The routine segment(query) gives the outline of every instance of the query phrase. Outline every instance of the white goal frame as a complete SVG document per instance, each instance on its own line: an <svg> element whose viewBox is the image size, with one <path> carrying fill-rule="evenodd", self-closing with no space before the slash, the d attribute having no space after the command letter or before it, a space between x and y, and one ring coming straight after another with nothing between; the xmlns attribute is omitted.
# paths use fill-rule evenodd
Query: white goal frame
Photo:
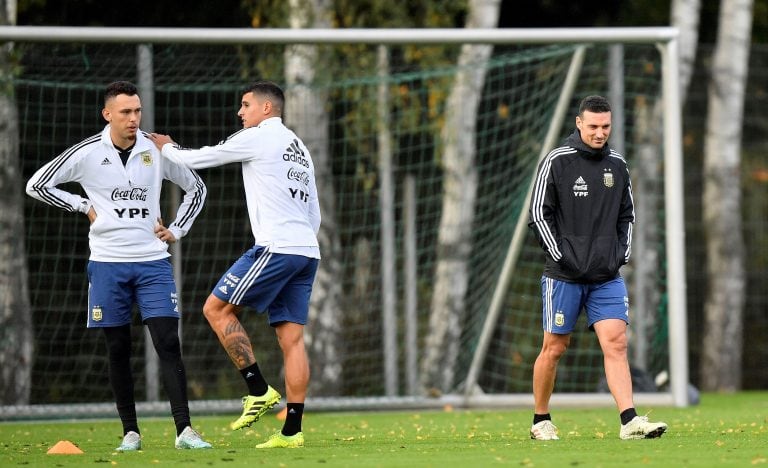
<svg viewBox="0 0 768 468"><path fill-rule="evenodd" d="M138 45L158 43L235 44L337 44L350 43L383 44L544 44L560 43L585 44L639 43L656 45L661 57L662 70L664 177L665 236L667 261L670 388L668 393L635 394L636 404L685 407L689 405L688 386L689 379L687 339L682 139L682 122L679 84L678 29L673 27L585 28L481 29L301 29L84 27L0 26L0 40L28 42L133 43ZM467 390L465 395L447 395L440 398L412 397L310 399L312 407L320 410L390 408L436 408L451 405L457 407L532 406L533 400L531 395L482 395ZM51 407L59 407L58 414L114 414L113 404L93 404L90 411L81 411L85 405L34 405L27 407L0 407L0 417L34 417L43 414L51 418ZM559 406L607 406L615 404L609 394L561 394L553 394L553 403ZM192 410L205 412L238 410L239 402L190 401ZM137 405L141 413L167 413L167 402L146 402ZM496 301L497 290L491 308L492 313ZM481 344L477 352L485 353ZM485 357L477 355L475 361Z"/></svg>

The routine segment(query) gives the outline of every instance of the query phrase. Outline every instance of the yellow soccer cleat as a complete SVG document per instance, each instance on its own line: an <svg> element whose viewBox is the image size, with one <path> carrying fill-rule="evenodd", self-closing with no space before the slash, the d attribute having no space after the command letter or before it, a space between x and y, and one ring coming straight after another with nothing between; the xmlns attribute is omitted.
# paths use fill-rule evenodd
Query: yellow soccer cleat
<svg viewBox="0 0 768 468"><path fill-rule="evenodd" d="M247 395L242 399L243 409L242 415L236 420L230 424L231 430L237 430L249 426L256 421L267 411L278 403L281 399L281 395L269 385L266 394L259 396Z"/></svg>
<svg viewBox="0 0 768 468"><path fill-rule="evenodd" d="M268 440L260 444L256 445L256 449L275 448L298 448L304 446L304 440L303 433L299 432L291 436L285 436L279 430L278 432L269 437Z"/></svg>

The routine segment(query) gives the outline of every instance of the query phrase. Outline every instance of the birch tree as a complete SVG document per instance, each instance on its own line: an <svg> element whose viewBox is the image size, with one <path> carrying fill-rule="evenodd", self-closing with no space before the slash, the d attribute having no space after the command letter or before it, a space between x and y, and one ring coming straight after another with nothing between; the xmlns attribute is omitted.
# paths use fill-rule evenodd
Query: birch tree
<svg viewBox="0 0 768 468"><path fill-rule="evenodd" d="M15 71L12 43L6 43L0 47L0 191L3 195L0 199L0 403L5 404L25 404L29 402L33 348L32 318L28 292L28 279L24 240L23 195L22 178L19 157L18 120L12 80ZM14 25L16 21L16 0L0 0L0 25Z"/></svg>
<svg viewBox="0 0 768 468"><path fill-rule="evenodd" d="M681 104L684 104L694 67L698 41L698 30L700 18L701 4L700 0L674 0L672 3L671 14L671 25L678 27L680 33L679 38L679 91Z"/></svg>
<svg viewBox="0 0 768 468"><path fill-rule="evenodd" d="M753 0L721 0L718 33L712 64L708 93L708 106L704 152L703 222L704 226L708 285L704 307L705 323L702 347L701 382L703 390L734 391L741 388L743 317L745 298L745 254L741 215L741 180L740 176L742 125L752 21Z"/></svg>
<svg viewBox="0 0 768 468"><path fill-rule="evenodd" d="M285 117L289 126L301 137L309 149L313 159L320 201L322 220L319 235L320 246L323 257L318 270L310 305L310 314L305 336L312 372L310 387L313 396L341 394L342 331L341 282L337 280L342 276L341 250L335 213L335 193L331 169L331 157L329 143L329 122L327 96L322 89L314 86L320 53L316 45L301 44L288 46L285 51L286 102ZM289 0L289 23L291 28L331 28L332 0Z"/></svg>
<svg viewBox="0 0 768 468"><path fill-rule="evenodd" d="M663 119L663 101L649 96L636 96L633 107L634 119L633 134L634 150L631 155L633 175L633 196L635 201L636 219L633 235L633 258L627 275L633 301L633 325L631 329L633 336L633 365L649 371L648 351L653 345L653 335L660 327L656 313L663 299L657 284L658 271L663 268L661 251L663 227L657 214L663 207L658 193L663 193L662 125ZM680 82L679 87L681 106L685 101L685 96L691 79L697 47L699 18L701 9L700 0L673 0L671 7L671 24L679 29Z"/></svg>
<svg viewBox="0 0 768 468"><path fill-rule="evenodd" d="M421 362L421 383L423 390L431 393L451 391L454 382L469 281L469 261L472 249L472 235L478 179L475 162L476 150L475 140L477 112L485 80L487 62L493 50L491 45L464 44L461 49L458 61L459 68L445 110L445 123L441 133L443 147L442 166L444 173L442 210L439 228L436 267L428 330L425 340L424 356ZM498 26L500 0L470 0L466 28L494 28Z"/></svg>

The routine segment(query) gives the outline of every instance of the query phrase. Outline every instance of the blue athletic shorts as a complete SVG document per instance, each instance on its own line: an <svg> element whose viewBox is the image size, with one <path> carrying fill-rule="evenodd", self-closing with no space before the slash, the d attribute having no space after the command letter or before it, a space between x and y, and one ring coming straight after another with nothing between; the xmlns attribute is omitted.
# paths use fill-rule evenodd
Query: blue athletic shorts
<svg viewBox="0 0 768 468"><path fill-rule="evenodd" d="M619 277L603 283L593 283L587 284L566 282L542 276L543 330L556 334L568 334L573 331L582 309L586 310L588 327L592 329L595 322L607 319L619 319L629 323L629 304L627 291L623 278Z"/></svg>
<svg viewBox="0 0 768 468"><path fill-rule="evenodd" d="M142 321L154 317L180 317L175 284L170 261L167 258L148 262L106 262L88 261L87 274L89 282L89 297L87 325L89 328L122 326L131 323L131 315L133 304L138 303Z"/></svg>
<svg viewBox="0 0 768 468"><path fill-rule="evenodd" d="M272 253L264 246L255 246L242 255L219 280L212 292L218 298L233 305L250 306L260 313L267 312L270 326L285 321L304 325L307 321L310 297L315 276L319 263L317 259L298 255Z"/></svg>

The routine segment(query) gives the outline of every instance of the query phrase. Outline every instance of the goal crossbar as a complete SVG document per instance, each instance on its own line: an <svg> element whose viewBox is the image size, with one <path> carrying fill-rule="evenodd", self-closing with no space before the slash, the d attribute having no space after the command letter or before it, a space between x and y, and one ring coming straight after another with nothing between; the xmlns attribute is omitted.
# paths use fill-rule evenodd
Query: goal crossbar
<svg viewBox="0 0 768 468"><path fill-rule="evenodd" d="M361 28L337 29L310 29L268 28L262 29L240 28L171 28L149 27L81 27L49 26L0 26L0 39L36 42L56 41L79 42L178 43L233 44L275 43L290 44L343 44L347 43L392 44L418 43L425 44L508 44L515 43L536 44L566 42L612 43L644 43L667 42L678 38L678 29L673 27L585 28L549 28L503 29L486 28L466 29L432 28L428 29L398 28L365 29Z"/></svg>

